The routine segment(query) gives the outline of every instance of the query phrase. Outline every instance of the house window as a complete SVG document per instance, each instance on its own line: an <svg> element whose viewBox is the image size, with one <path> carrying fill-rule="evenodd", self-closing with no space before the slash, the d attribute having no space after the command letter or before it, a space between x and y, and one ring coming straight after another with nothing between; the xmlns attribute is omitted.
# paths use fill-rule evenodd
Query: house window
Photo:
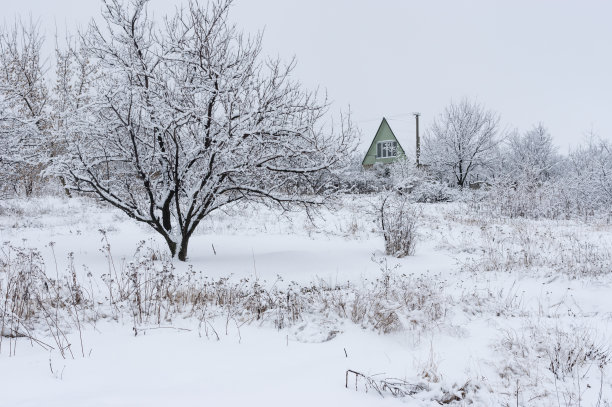
<svg viewBox="0 0 612 407"><path fill-rule="evenodd" d="M397 141L383 141L377 143L377 153L376 158L382 158L397 157Z"/></svg>

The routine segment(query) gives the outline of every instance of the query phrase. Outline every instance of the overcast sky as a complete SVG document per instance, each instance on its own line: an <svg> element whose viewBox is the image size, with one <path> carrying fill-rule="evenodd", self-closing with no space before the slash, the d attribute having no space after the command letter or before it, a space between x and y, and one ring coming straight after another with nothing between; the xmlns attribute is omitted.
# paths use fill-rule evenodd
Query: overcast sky
<svg viewBox="0 0 612 407"><path fill-rule="evenodd" d="M438 1L374 0L236 0L231 18L249 33L264 29L264 50L267 54L288 59L295 55L298 61L294 74L307 87L320 87L327 91L336 111L351 106L354 120L361 129L366 142L370 141L382 117L386 116L403 144L414 144L414 121L411 112L421 112L423 128L451 101L466 97L474 99L501 115L503 128L524 131L540 121L547 126L563 152L580 142L586 133L592 131L605 138L612 138L612 2L587 0L507 0ZM84 26L90 17L100 14L99 0L0 0L4 18L10 21L17 14L39 18L52 35L56 23L60 26ZM152 0L151 5L157 15L167 12L181 0Z"/></svg>

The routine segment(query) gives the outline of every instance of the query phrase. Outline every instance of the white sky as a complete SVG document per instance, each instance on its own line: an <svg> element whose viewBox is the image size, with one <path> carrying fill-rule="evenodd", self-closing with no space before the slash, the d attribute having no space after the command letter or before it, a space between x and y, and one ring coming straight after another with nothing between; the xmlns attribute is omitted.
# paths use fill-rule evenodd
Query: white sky
<svg viewBox="0 0 612 407"><path fill-rule="evenodd" d="M586 133L592 131L605 138L612 138L612 2L589 0L443 0L412 1L404 0L236 0L231 18L248 32L265 29L264 50L267 54L288 59L295 55L299 61L294 74L305 86L326 88L336 111L351 106L353 118L362 131L365 145L370 141L382 117L393 118L390 123L403 145L409 148L414 144L414 123L411 112L422 112L421 126L422 130L452 99L473 98L501 114L504 128L524 130L541 121L548 127L562 151L580 142ZM56 21L59 26L84 25L91 16L99 14L99 0L0 0L3 18L10 22L15 14L39 18L52 35ZM181 0L152 0L151 5L158 16L169 10Z"/></svg>

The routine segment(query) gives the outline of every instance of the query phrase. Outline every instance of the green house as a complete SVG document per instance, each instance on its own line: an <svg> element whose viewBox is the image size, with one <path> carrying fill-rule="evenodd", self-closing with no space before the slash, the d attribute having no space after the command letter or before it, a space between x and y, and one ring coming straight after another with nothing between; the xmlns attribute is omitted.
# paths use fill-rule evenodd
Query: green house
<svg viewBox="0 0 612 407"><path fill-rule="evenodd" d="M388 164L393 162L401 158L405 157L405 152L385 118L383 118L381 123L367 152L363 160L362 164L366 169L377 163Z"/></svg>

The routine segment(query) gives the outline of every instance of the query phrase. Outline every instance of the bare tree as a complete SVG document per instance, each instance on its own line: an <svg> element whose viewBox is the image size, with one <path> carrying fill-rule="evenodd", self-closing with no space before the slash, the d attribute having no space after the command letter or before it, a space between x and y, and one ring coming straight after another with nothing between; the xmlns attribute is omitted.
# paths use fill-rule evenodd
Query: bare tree
<svg viewBox="0 0 612 407"><path fill-rule="evenodd" d="M553 143L552 137L546 128L540 123L522 135L516 133L509 137L508 144L509 150L508 170L511 174L513 178L526 178L531 182L541 182L550 179L560 158L557 152L557 148Z"/></svg>
<svg viewBox="0 0 612 407"><path fill-rule="evenodd" d="M562 181L570 185L575 196L576 205L584 212L592 212L603 209L609 213L612 202L612 143L591 133L584 144L571 151L565 166Z"/></svg>
<svg viewBox="0 0 612 407"><path fill-rule="evenodd" d="M426 132L423 142L423 162L444 177L450 177L462 188L470 175L478 171L488 168L494 159L496 149L499 143L498 132L499 116L476 103L465 99L458 104L452 103L434 121L430 129Z"/></svg>
<svg viewBox="0 0 612 407"><path fill-rule="evenodd" d="M230 203L245 200L277 204L284 209L307 208L324 203L331 189L321 187L321 173L332 174L344 165L354 144L353 130L347 117L341 120L340 129L335 131L323 125L322 120L327 111L327 102L290 79L294 62L284 65L279 61L261 59L261 37L247 38L228 21L229 0L214 1L203 7L194 0L159 24L147 14L147 0L134 0L127 6L118 0L105 0L103 8L104 28L92 21L80 44L91 66L86 82L93 85L80 98L87 101L76 107L69 120L65 159L56 165L56 172L65 175L70 188L95 195L118 208L134 219L147 224L164 237L173 256L186 261L189 240L203 218Z"/></svg>
<svg viewBox="0 0 612 407"><path fill-rule="evenodd" d="M48 154L49 163L52 169L54 161L63 160L67 151L67 147L71 142L71 115L90 101L87 96L92 87L90 81L95 80L95 67L90 64L87 55L69 35L65 40L63 49L56 38L55 57L55 82L51 90L51 97L50 128L48 134L45 138ZM58 174L58 178L67 196L71 196L70 190L67 186L64 174Z"/></svg>
<svg viewBox="0 0 612 407"><path fill-rule="evenodd" d="M4 189L9 188L16 192L22 192L27 196L31 195L46 161L45 154L45 142L43 134L48 128L49 101L50 97L45 78L47 67L41 56L43 40L38 24L31 21L27 23L17 21L11 26L3 26L0 30L0 165L2 169Z"/></svg>

